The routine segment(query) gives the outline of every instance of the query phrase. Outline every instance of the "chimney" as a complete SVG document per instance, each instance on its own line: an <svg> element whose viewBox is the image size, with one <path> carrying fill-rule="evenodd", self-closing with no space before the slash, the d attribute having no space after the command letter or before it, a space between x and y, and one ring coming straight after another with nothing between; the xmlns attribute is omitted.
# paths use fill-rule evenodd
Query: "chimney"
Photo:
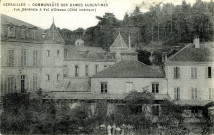
<svg viewBox="0 0 214 135"><path fill-rule="evenodd" d="M195 38L193 41L193 42L195 46L195 48L200 48L200 43L199 38Z"/></svg>

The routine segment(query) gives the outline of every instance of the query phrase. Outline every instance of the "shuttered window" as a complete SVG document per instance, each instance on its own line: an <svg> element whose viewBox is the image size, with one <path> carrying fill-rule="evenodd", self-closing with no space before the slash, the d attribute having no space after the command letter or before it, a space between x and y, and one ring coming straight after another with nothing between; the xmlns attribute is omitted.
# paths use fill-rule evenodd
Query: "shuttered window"
<svg viewBox="0 0 214 135"><path fill-rule="evenodd" d="M179 79L180 77L180 68L178 67L174 67L174 79Z"/></svg>
<svg viewBox="0 0 214 135"><path fill-rule="evenodd" d="M197 68L195 67L191 67L191 79L196 79L197 77Z"/></svg>
<svg viewBox="0 0 214 135"><path fill-rule="evenodd" d="M26 66L26 58L27 58L26 54L26 50L21 50L21 66Z"/></svg>
<svg viewBox="0 0 214 135"><path fill-rule="evenodd" d="M14 65L14 50L8 50L8 64L7 65L11 67L15 66Z"/></svg>
<svg viewBox="0 0 214 135"><path fill-rule="evenodd" d="M35 75L33 77L33 89L34 91L38 89L38 77L39 76Z"/></svg>
<svg viewBox="0 0 214 135"><path fill-rule="evenodd" d="M175 100L179 100L180 98L180 87L175 87L174 90L174 98Z"/></svg>
<svg viewBox="0 0 214 135"><path fill-rule="evenodd" d="M38 66L38 50L34 50L33 53L33 66Z"/></svg>
<svg viewBox="0 0 214 135"><path fill-rule="evenodd" d="M198 99L198 93L197 88L193 88L191 89L192 99Z"/></svg>
<svg viewBox="0 0 214 135"><path fill-rule="evenodd" d="M7 81L8 87L8 93L12 93L16 92L15 88L16 90L16 84L15 77L13 76L9 76L7 80L8 82Z"/></svg>

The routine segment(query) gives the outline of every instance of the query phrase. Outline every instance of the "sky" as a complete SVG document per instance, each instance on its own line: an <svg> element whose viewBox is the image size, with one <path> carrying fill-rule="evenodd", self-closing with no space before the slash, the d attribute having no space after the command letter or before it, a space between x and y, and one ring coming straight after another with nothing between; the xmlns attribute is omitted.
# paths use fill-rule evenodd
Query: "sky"
<svg viewBox="0 0 214 135"><path fill-rule="evenodd" d="M18 19L29 23L39 27L45 29L49 28L53 21L53 17L54 19L55 25L61 29L64 28L74 30L81 27L85 29L89 27L94 26L98 23L98 19L96 19L96 16L103 16L106 12L110 12L115 15L117 19L122 20L126 12L130 13L134 10L135 6L141 6L141 11L144 12L147 10L150 5L155 5L161 3L172 3L176 5L181 4L183 0L18 0L20 1L14 0L1 0L1 13ZM18 9L22 10L22 8L35 8L45 10L42 8L49 8L49 11L16 11L13 9ZM42 7L34 6L39 3L48 3L57 4L60 6L52 6L54 7L48 6ZM67 11L72 8L73 9L77 8L77 10L82 9L96 9L96 11ZM88 7L84 4L106 4L107 6ZM70 7L70 4L83 4L83 7L73 7L75 6ZM66 11L50 11L52 8L65 9ZM25 6L10 6L11 3L16 4L20 4L24 2ZM193 3L197 0L185 0L189 3ZM209 0L202 0L205 1L211 1ZM67 5L68 6L62 6Z"/></svg>

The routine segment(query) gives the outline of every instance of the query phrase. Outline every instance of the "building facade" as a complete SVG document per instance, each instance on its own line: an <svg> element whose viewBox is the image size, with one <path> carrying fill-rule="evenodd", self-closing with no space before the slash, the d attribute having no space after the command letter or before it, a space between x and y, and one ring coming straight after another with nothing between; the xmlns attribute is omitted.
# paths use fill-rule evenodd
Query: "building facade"
<svg viewBox="0 0 214 135"><path fill-rule="evenodd" d="M200 107L214 100L214 48L212 48L213 42L209 43L199 43L199 39L194 40L194 43L188 44L174 55L169 58L165 61L164 66L149 66L142 63L137 60L137 52L130 46L130 35L128 46L125 42L120 33L110 47L110 51L106 51L99 47L88 47L81 38L77 40L74 45L66 45L60 34L58 29L55 25L54 20L49 30L44 30L35 26L7 16L2 14L1 33L1 90L2 94L7 93L22 92L33 92L41 88L52 96L46 99L53 98L57 100L85 100L95 102L102 99L111 100L122 100L128 92L133 90L142 91L147 90L155 95L155 100L160 101L166 99L171 100L180 105L187 105L195 107Z"/></svg>

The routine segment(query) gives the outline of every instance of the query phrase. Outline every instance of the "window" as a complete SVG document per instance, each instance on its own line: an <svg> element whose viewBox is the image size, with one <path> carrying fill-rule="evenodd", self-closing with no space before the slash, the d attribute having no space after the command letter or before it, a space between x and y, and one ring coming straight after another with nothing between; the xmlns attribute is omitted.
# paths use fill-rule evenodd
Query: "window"
<svg viewBox="0 0 214 135"><path fill-rule="evenodd" d="M65 64L63 71L63 76L66 77L68 76L68 68Z"/></svg>
<svg viewBox="0 0 214 135"><path fill-rule="evenodd" d="M89 75L88 70L88 65L86 65L85 68L85 76L88 76Z"/></svg>
<svg viewBox="0 0 214 135"><path fill-rule="evenodd" d="M47 75L47 81L50 81L50 75Z"/></svg>
<svg viewBox="0 0 214 135"><path fill-rule="evenodd" d="M133 82L126 82L126 92L129 92L133 90Z"/></svg>
<svg viewBox="0 0 214 135"><path fill-rule="evenodd" d="M209 88L209 99L214 99L214 88Z"/></svg>
<svg viewBox="0 0 214 135"><path fill-rule="evenodd" d="M159 116L159 105L153 105L152 108L152 115L157 116Z"/></svg>
<svg viewBox="0 0 214 135"><path fill-rule="evenodd" d="M95 65L95 73L98 73L98 65Z"/></svg>
<svg viewBox="0 0 214 135"><path fill-rule="evenodd" d="M8 66L13 67L14 65L14 50L8 50Z"/></svg>
<svg viewBox="0 0 214 135"><path fill-rule="evenodd" d="M21 50L21 66L26 66L26 50Z"/></svg>
<svg viewBox="0 0 214 135"><path fill-rule="evenodd" d="M180 68L178 67L174 67L174 79L179 79L180 77Z"/></svg>
<svg viewBox="0 0 214 135"><path fill-rule="evenodd" d="M33 77L33 89L34 91L38 89L38 84L37 86L38 82L38 78L35 74Z"/></svg>
<svg viewBox="0 0 214 135"><path fill-rule="evenodd" d="M159 93L159 83L152 83L152 93Z"/></svg>
<svg viewBox="0 0 214 135"><path fill-rule="evenodd" d="M192 88L191 92L192 94L192 99L197 99L197 88Z"/></svg>
<svg viewBox="0 0 214 135"><path fill-rule="evenodd" d="M197 68L195 67L191 67L191 79L196 79L197 77Z"/></svg>
<svg viewBox="0 0 214 135"><path fill-rule="evenodd" d="M57 77L57 81L59 81L59 79L60 75L58 73Z"/></svg>
<svg viewBox="0 0 214 135"><path fill-rule="evenodd" d="M50 55L50 50L47 50L47 57L51 56Z"/></svg>
<svg viewBox="0 0 214 135"><path fill-rule="evenodd" d="M16 81L14 76L9 76L8 79L8 93L13 93L17 91L15 91L16 87Z"/></svg>
<svg viewBox="0 0 214 135"><path fill-rule="evenodd" d="M212 78L212 71L211 67L208 67L207 70L207 74L208 76L206 77L211 78Z"/></svg>
<svg viewBox="0 0 214 135"><path fill-rule="evenodd" d="M101 93L107 93L107 82L101 82Z"/></svg>
<svg viewBox="0 0 214 135"><path fill-rule="evenodd" d="M61 50L57 50L57 57L59 57L60 51Z"/></svg>
<svg viewBox="0 0 214 135"><path fill-rule="evenodd" d="M33 66L38 66L38 50L34 50L33 53Z"/></svg>
<svg viewBox="0 0 214 135"><path fill-rule="evenodd" d="M174 98L175 100L179 100L180 98L180 87L175 87L174 90Z"/></svg>
<svg viewBox="0 0 214 135"><path fill-rule="evenodd" d="M75 76L79 76L79 66L77 64L75 67Z"/></svg>

